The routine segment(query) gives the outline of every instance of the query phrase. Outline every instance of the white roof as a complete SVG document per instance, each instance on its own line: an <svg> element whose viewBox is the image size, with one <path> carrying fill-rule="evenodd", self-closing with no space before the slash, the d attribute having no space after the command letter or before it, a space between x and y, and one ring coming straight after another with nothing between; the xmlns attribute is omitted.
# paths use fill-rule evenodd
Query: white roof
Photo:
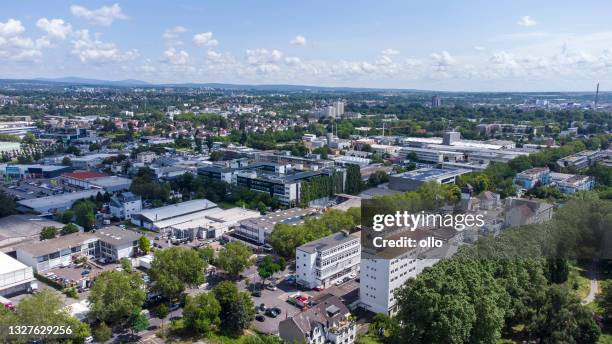
<svg viewBox="0 0 612 344"><path fill-rule="evenodd" d="M29 199L18 201L18 203L24 206L35 210L41 208L52 208L54 205L61 206L65 205L68 202L73 202L77 200L86 198L97 195L101 190L83 190L83 191L54 195L37 198Z"/></svg>
<svg viewBox="0 0 612 344"><path fill-rule="evenodd" d="M0 275L9 273L21 270L26 269L29 267L22 263L2 252L0 252Z"/></svg>

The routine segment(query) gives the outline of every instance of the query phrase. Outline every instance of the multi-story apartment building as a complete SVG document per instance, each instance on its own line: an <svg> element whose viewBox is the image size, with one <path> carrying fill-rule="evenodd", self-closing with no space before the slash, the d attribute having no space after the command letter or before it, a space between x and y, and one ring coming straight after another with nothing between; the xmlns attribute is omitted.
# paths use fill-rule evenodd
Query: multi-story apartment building
<svg viewBox="0 0 612 344"><path fill-rule="evenodd" d="M536 167L521 172L516 175L514 179L514 183L523 188L528 190L537 186L541 185L545 185L550 183L550 171L548 167Z"/></svg>
<svg viewBox="0 0 612 344"><path fill-rule="evenodd" d="M359 271L360 256L361 252L360 237L360 232L350 233L342 231L331 235L308 243L300 246L296 250L296 273L298 277L298 283L309 288L321 287L326 288L332 285L337 281L342 281L345 277L355 276Z"/></svg>

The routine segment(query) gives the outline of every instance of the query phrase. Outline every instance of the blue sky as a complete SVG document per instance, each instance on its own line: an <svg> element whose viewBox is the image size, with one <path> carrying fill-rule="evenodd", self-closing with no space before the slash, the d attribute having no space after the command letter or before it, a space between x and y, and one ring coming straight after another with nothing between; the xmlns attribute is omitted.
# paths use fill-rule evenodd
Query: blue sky
<svg viewBox="0 0 612 344"><path fill-rule="evenodd" d="M3 4L0 14L0 78L21 78L73 76L116 80L131 78L154 82L284 83L330 86L379 87L477 91L536 91L591 90L598 81L605 91L612 82L612 24L609 19L612 1L574 1L561 5L555 1L263 1L86 1L15 1Z"/></svg>

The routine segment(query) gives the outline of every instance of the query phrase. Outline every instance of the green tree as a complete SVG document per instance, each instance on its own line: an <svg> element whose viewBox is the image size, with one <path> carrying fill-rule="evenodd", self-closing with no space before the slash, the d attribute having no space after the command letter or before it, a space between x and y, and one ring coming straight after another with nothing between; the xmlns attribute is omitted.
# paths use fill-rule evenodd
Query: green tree
<svg viewBox="0 0 612 344"><path fill-rule="evenodd" d="M76 203L72 210L74 211L76 222L79 225L88 230L92 229L95 223L95 206L92 201L87 200Z"/></svg>
<svg viewBox="0 0 612 344"><path fill-rule="evenodd" d="M168 316L169 312L169 308L165 303L161 303L156 307L155 312L157 316L161 321L161 326L163 330L164 323L164 319Z"/></svg>
<svg viewBox="0 0 612 344"><path fill-rule="evenodd" d="M177 299L183 292L187 286L192 287L199 285L205 282L204 270L207 264L198 254L195 250L187 249L179 247L171 247L171 248L156 251L149 272L152 282L153 289L160 292L165 296L171 299Z"/></svg>
<svg viewBox="0 0 612 344"><path fill-rule="evenodd" d="M139 250L145 254L148 254L151 250L151 243L149 239L144 235L143 235L139 238L138 242Z"/></svg>
<svg viewBox="0 0 612 344"><path fill-rule="evenodd" d="M56 227L52 226L47 226L42 228L40 235L40 240L45 240L54 238L58 235L59 231Z"/></svg>
<svg viewBox="0 0 612 344"><path fill-rule="evenodd" d="M0 190L0 204L2 204L2 207L0 207L0 217L4 217L18 213L17 212L16 207L16 203L14 198L6 193L4 191Z"/></svg>
<svg viewBox="0 0 612 344"><path fill-rule="evenodd" d="M127 272L130 273L132 272L132 263L130 259L126 257L122 258L121 258L120 262L121 266L122 269Z"/></svg>
<svg viewBox="0 0 612 344"><path fill-rule="evenodd" d="M97 342L101 343L105 343L106 342L112 338L112 330L105 322L101 322L98 326L94 331L94 338Z"/></svg>
<svg viewBox="0 0 612 344"><path fill-rule="evenodd" d="M363 183L359 165L349 164L347 168L346 177L346 193L351 194L357 194L362 191L363 187Z"/></svg>
<svg viewBox="0 0 612 344"><path fill-rule="evenodd" d="M281 270L281 266L273 260L271 256L266 256L259 265L258 268L258 274L264 281L272 276Z"/></svg>
<svg viewBox="0 0 612 344"><path fill-rule="evenodd" d="M244 329L248 328L250 322L254 319L255 313L254 305L248 293L243 292L239 292L235 284L229 281L222 281L212 290L221 308L220 316L221 322L221 329L230 334L236 335L241 334Z"/></svg>
<svg viewBox="0 0 612 344"><path fill-rule="evenodd" d="M62 213L61 222L65 224L72 222L75 214L74 213L72 210L68 209Z"/></svg>
<svg viewBox="0 0 612 344"><path fill-rule="evenodd" d="M62 160L62 165L67 166L72 166L72 162L70 158L67 156L65 156Z"/></svg>
<svg viewBox="0 0 612 344"><path fill-rule="evenodd" d="M214 257L215 255L215 251L212 247L208 246L205 246L198 249L198 253L201 258L207 263L211 265L215 265Z"/></svg>
<svg viewBox="0 0 612 344"><path fill-rule="evenodd" d="M191 332L200 336L206 336L216 331L221 323L220 315L221 307L214 294L212 293L201 293L194 296L188 296L187 295L183 312L183 318L185 323L185 327L191 331Z"/></svg>
<svg viewBox="0 0 612 344"><path fill-rule="evenodd" d="M69 223L65 225L64 225L61 230L60 233L61 236L79 232L79 229L75 224Z"/></svg>
<svg viewBox="0 0 612 344"><path fill-rule="evenodd" d="M135 309L130 315L127 320L128 325L130 328L132 332L132 334L137 333L146 329L149 327L149 321L147 317L143 314L142 313L140 309Z"/></svg>
<svg viewBox="0 0 612 344"><path fill-rule="evenodd" d="M598 298L598 302L603 310L603 315L604 319L608 324L612 324L612 282L607 281L609 283L605 283L602 289L602 292Z"/></svg>
<svg viewBox="0 0 612 344"><path fill-rule="evenodd" d="M138 274L131 274L125 271L107 271L98 275L91 289L88 299L90 303L90 313L97 320L106 322L108 324L117 324L126 320L136 310L140 310L144 302L146 296L145 292L141 287L144 283Z"/></svg>
<svg viewBox="0 0 612 344"><path fill-rule="evenodd" d="M221 250L216 261L218 266L220 267L228 273L232 275L237 276L244 270L253 265L253 260L251 259L252 253L249 247L238 241L227 243Z"/></svg>

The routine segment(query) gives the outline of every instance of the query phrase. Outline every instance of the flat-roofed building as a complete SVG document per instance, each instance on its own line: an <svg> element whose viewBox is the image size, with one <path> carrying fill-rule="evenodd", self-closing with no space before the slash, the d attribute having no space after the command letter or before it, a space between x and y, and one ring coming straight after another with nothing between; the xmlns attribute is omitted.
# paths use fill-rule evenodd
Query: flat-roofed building
<svg viewBox="0 0 612 344"><path fill-rule="evenodd" d="M0 295L5 296L26 291L30 288L31 284L35 280L32 267L26 265L18 261L4 253L0 252Z"/></svg>
<svg viewBox="0 0 612 344"><path fill-rule="evenodd" d="M309 208L304 209L300 208L294 208L290 209L269 213L260 217L240 221L233 233L235 237L242 239L248 242L259 244L265 244L269 242L269 238L276 224L298 225L303 223L306 217L319 216L319 212L315 209Z"/></svg>
<svg viewBox="0 0 612 344"><path fill-rule="evenodd" d="M522 188L527 190L532 188L550 183L550 169L547 167L535 167L530 169L523 171L517 174L514 179L514 183Z"/></svg>
<svg viewBox="0 0 612 344"><path fill-rule="evenodd" d="M61 228L64 224L40 216L27 214L22 214L20 215L11 215L6 217L0 218L0 249L5 252L13 252L15 246L27 241L38 241L42 230L45 227L51 227Z"/></svg>
<svg viewBox="0 0 612 344"><path fill-rule="evenodd" d="M179 203L151 209L147 209L140 212L132 214L131 218L131 222L136 225L151 230L158 231L163 230L179 223L188 221L187 215L193 218L203 217L199 213L208 209L217 207L216 204L206 199L198 199Z"/></svg>
<svg viewBox="0 0 612 344"><path fill-rule="evenodd" d="M322 287L325 288L332 286L336 281L341 281L345 278L354 274L356 276L359 271L360 257L361 253L360 236L360 232L350 233L342 231L308 243L307 243L296 248L296 271L298 283L308 288Z"/></svg>
<svg viewBox="0 0 612 344"><path fill-rule="evenodd" d="M69 192L61 194L22 200L18 201L18 208L25 211L30 211L43 214L48 213L60 212L70 208L78 200L96 196L101 190L85 190L71 193Z"/></svg>
<svg viewBox="0 0 612 344"><path fill-rule="evenodd" d="M412 191L417 189L423 184L434 181L441 184L448 184L455 183L456 177L469 172L470 170L458 169L422 168L412 171L390 175L389 180L389 188L393 190L404 191Z"/></svg>
<svg viewBox="0 0 612 344"><path fill-rule="evenodd" d="M142 201L141 197L134 194L130 192L126 192L119 194L112 197L109 203L109 208L112 215L113 216L122 220L131 219L132 214L142 212Z"/></svg>

